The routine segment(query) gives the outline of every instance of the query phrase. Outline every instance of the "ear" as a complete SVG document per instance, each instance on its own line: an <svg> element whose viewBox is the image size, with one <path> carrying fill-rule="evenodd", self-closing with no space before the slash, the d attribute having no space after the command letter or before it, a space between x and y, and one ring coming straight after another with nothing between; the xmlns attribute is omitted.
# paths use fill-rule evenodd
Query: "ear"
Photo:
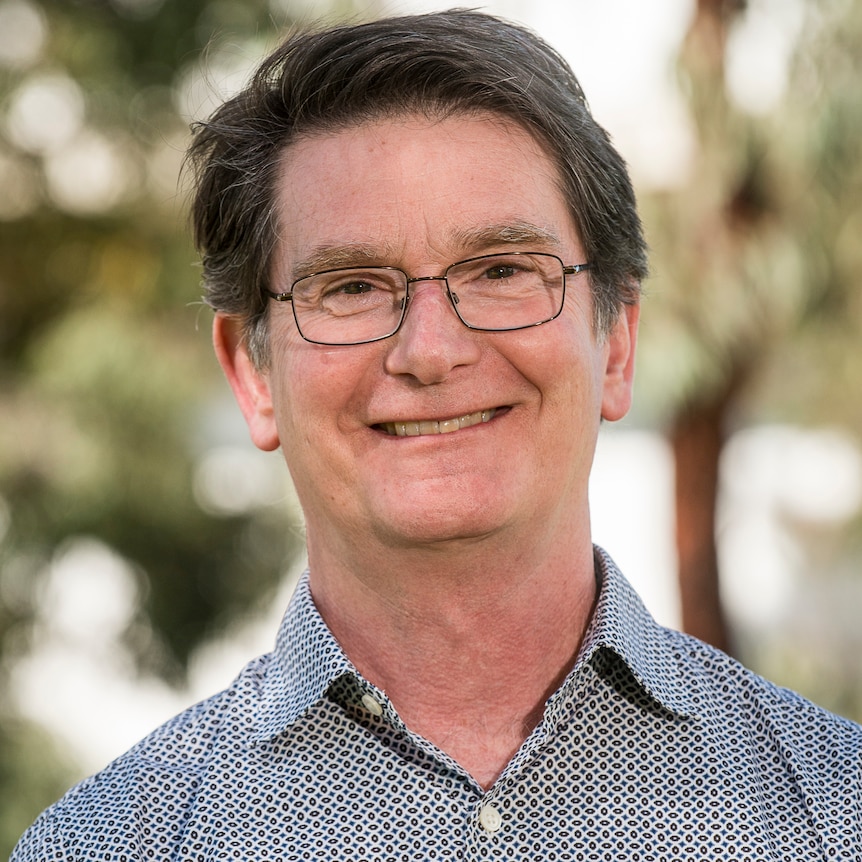
<svg viewBox="0 0 862 862"><path fill-rule="evenodd" d="M213 326L213 341L216 355L247 423L253 443L263 451L271 451L277 448L280 442L278 436L268 375L257 368L248 353L242 333L240 321L234 317L221 313L216 313Z"/></svg>
<svg viewBox="0 0 862 862"><path fill-rule="evenodd" d="M604 379L601 416L609 421L616 421L624 417L631 406L635 356L640 307L639 303L623 305L619 315L607 337L607 362Z"/></svg>

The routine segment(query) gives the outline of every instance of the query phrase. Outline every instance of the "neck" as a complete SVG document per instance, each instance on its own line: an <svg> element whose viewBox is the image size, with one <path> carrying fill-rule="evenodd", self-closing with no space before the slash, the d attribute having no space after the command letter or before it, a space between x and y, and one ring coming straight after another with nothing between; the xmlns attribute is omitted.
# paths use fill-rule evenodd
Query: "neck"
<svg viewBox="0 0 862 862"><path fill-rule="evenodd" d="M387 692L406 724L454 758L483 786L490 786L541 718L545 702L573 665L597 595L588 528L585 535L570 535L564 544L517 543L504 553L482 541L396 553L389 549L373 558L340 567L330 554L319 554L312 530L308 531L312 591L319 610L352 662L367 679Z"/></svg>

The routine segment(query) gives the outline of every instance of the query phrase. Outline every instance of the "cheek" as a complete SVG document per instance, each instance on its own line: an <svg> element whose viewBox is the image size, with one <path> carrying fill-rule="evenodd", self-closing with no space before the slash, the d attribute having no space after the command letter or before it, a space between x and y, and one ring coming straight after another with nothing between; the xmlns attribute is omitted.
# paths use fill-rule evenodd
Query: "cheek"
<svg viewBox="0 0 862 862"><path fill-rule="evenodd" d="M303 346L290 336L281 335L272 340L270 378L272 382L272 397L283 450L286 456L299 445L306 446L310 433L309 426L320 423L314 420L313 413L322 407L319 392L325 392L317 381L314 371L314 363L310 361Z"/></svg>
<svg viewBox="0 0 862 862"><path fill-rule="evenodd" d="M534 332L535 340L523 350L521 371L541 394L544 408L558 411L571 421L581 424L587 421L592 413L599 416L606 358L606 348L596 342L587 318L580 311L566 308L563 315L546 327L538 327Z"/></svg>
<svg viewBox="0 0 862 862"><path fill-rule="evenodd" d="M314 443L326 435L345 430L358 421L363 400L367 400L369 381L373 368L373 358L360 347L340 348L314 345L289 335L273 345L273 362L278 364L277 385L273 394L273 398L281 426L299 434L306 443Z"/></svg>

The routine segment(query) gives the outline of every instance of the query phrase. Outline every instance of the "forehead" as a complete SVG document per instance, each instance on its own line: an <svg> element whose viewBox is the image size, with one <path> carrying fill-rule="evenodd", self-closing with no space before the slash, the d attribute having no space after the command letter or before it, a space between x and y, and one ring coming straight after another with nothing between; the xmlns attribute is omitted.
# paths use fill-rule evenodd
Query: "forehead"
<svg viewBox="0 0 862 862"><path fill-rule="evenodd" d="M561 175L544 145L521 125L498 115L482 113L431 117L411 114L385 118L303 136L284 150L278 175L277 202L280 256L295 273L299 260L316 268L354 263L361 248L366 262L395 263L419 247L442 258L481 252L496 244L520 244L557 251L578 242L576 227L563 197ZM314 260L316 249L325 250L325 259ZM344 259L336 260L339 248L344 250Z"/></svg>

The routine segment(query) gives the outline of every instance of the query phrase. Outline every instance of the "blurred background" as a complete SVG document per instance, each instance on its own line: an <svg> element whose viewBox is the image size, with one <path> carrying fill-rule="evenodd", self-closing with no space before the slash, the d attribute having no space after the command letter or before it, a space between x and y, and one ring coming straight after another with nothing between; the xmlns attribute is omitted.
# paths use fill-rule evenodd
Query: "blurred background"
<svg viewBox="0 0 862 862"><path fill-rule="evenodd" d="M199 271L187 230L186 189L179 176L190 125L243 85L252 67L295 24L445 8L445 3L284 0L0 0L0 854L8 853L24 828L74 781L99 768L171 714L228 683L246 660L269 648L302 558L302 522L280 456L254 451L208 346L211 314L200 302ZM501 0L481 8L527 23L570 60L594 109L631 165L652 250L634 411L623 423L603 430L592 487L595 538L616 558L660 620L724 647L759 672L846 716L862 720L862 289L862 4L846 0Z"/></svg>

